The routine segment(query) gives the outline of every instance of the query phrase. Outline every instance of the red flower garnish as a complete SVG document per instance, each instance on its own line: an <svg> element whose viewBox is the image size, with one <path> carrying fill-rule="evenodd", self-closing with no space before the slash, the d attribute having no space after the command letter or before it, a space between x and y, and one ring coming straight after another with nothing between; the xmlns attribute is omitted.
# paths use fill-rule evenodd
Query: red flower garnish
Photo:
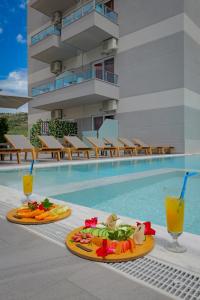
<svg viewBox="0 0 200 300"><path fill-rule="evenodd" d="M152 228L151 227L151 222L145 222L143 223L145 226L144 234L147 235L155 235L156 231ZM137 226L142 224L138 222L137 221Z"/></svg>
<svg viewBox="0 0 200 300"><path fill-rule="evenodd" d="M98 218L97 217L93 217L95 218L87 219L85 221L85 228L95 228L97 224L98 220Z"/></svg>
<svg viewBox="0 0 200 300"><path fill-rule="evenodd" d="M41 210L45 210L45 209L42 203L40 205L39 203L38 209Z"/></svg>
<svg viewBox="0 0 200 300"><path fill-rule="evenodd" d="M115 253L115 249L107 246L107 241L105 238L102 243L102 247L98 248L96 251L97 256L104 258L108 255L111 254Z"/></svg>

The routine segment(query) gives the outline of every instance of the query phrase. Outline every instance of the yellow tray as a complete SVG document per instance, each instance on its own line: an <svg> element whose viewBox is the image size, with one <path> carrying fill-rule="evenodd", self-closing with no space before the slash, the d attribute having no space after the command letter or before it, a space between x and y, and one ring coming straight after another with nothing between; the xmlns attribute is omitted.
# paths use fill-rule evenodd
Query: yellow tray
<svg viewBox="0 0 200 300"><path fill-rule="evenodd" d="M25 225L38 225L51 223L56 222L60 220L64 219L70 216L71 214L71 209L69 209L64 213L58 216L56 219L52 220L37 220L34 218L20 218L20 219L15 217L18 209L17 208L9 211L6 216L8 221L12 222L13 223Z"/></svg>
<svg viewBox="0 0 200 300"><path fill-rule="evenodd" d="M133 252L128 251L119 255L114 254L110 254L105 257L107 258L103 258L96 256L96 251L99 247L93 244L81 244L85 247L92 250L92 252L87 252L77 247L78 246L76 245L81 243L72 242L72 237L82 229L85 227L81 227L74 230L67 235L65 242L68 249L74 254L82 258L94 261L101 262L123 262L136 259L144 256L150 252L154 247L154 238L151 236L146 236L146 239L143 245L136 245L136 247Z"/></svg>

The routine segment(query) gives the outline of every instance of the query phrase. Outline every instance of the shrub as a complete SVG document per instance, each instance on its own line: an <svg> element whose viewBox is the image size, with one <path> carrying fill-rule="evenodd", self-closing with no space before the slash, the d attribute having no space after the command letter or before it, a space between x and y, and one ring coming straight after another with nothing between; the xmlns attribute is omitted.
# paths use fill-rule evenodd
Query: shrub
<svg viewBox="0 0 200 300"><path fill-rule="evenodd" d="M1 117L0 120L0 142L2 143L6 141L4 137L4 133L5 135L8 131L9 130L8 121L6 117Z"/></svg>
<svg viewBox="0 0 200 300"><path fill-rule="evenodd" d="M64 135L76 135L77 133L77 123L75 122L70 122L62 120L56 119L55 120L45 121L45 123L48 122L48 135L52 135L57 138L63 138ZM42 135L43 122L44 121L40 120L35 124L33 125L30 131L30 139L32 144L36 147L41 147L41 144L37 136L40 135Z"/></svg>
<svg viewBox="0 0 200 300"><path fill-rule="evenodd" d="M57 119L49 121L48 127L49 125L49 135L52 135L56 137L57 138L63 138L64 135L76 135L77 133L77 123L65 121Z"/></svg>
<svg viewBox="0 0 200 300"><path fill-rule="evenodd" d="M39 148L42 146L41 143L38 138L38 135L41 135L41 128L42 120L38 120L36 124L33 124L33 125L30 131L30 140L33 146Z"/></svg>

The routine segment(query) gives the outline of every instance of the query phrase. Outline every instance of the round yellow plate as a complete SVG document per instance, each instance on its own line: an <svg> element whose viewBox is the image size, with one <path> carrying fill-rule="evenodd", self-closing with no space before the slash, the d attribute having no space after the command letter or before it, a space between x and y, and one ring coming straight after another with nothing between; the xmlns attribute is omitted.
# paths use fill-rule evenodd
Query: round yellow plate
<svg viewBox="0 0 200 300"><path fill-rule="evenodd" d="M6 216L8 221L11 221L9 222L25 225L35 225L46 224L56 222L60 220L64 219L70 216L71 214L71 209L69 209L64 213L60 215L55 219L50 221L51 220L37 220L34 218L20 218L20 219L16 217L16 214L18 209L16 208L17 209L12 209L12 210L8 212Z"/></svg>
<svg viewBox="0 0 200 300"><path fill-rule="evenodd" d="M136 245L136 246L133 252L128 251L119 255L114 254L110 254L104 258L99 257L96 255L96 251L98 248L96 245L92 244L80 244L83 246L88 249L92 250L92 252L88 252L77 247L77 244L81 245L79 244L81 243L72 242L72 237L82 229L84 228L82 227L81 227L74 230L67 235L65 242L68 249L74 254L82 258L94 261L103 262L123 262L136 259L144 256L150 252L153 249L154 245L154 238L151 236L146 236L146 240L143 245Z"/></svg>

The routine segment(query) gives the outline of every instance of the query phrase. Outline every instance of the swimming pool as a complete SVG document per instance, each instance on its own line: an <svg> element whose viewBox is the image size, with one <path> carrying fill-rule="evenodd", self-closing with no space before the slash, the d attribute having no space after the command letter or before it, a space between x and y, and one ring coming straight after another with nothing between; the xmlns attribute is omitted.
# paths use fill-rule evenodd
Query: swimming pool
<svg viewBox="0 0 200 300"><path fill-rule="evenodd" d="M96 209L102 210L107 212L114 213L140 220L151 220L153 223L166 226L165 217L165 207L164 202L166 195L174 195L178 196L180 193L184 172L173 172L157 176L146 177L120 183L111 184L79 191L54 196L58 199L89 207ZM200 188L200 174L190 180L189 186L186 192L185 199L185 231L196 234L200 234L200 226L199 222L200 210L200 198L199 194Z"/></svg>
<svg viewBox="0 0 200 300"><path fill-rule="evenodd" d="M35 180L35 186L34 191L39 194L53 196L56 198L109 212L114 212L122 215L144 220L150 220L160 225L165 225L164 199L167 194L179 195L185 169L200 170L200 155L194 155L192 156L170 157L166 158L162 157L158 158L120 161L95 163L80 165L72 165L47 168L39 168L34 170ZM200 234L200 227L198 224L198 220L200 213L199 185L200 181L200 176L196 176L195 178L191 178L186 196L187 201L186 208L186 216L185 229L189 232ZM28 171L24 170L13 170L9 171L0 172L0 184L21 190L21 176ZM143 178L137 178L141 173ZM154 175L159 171L160 175ZM133 181L133 174L135 177Z"/></svg>

